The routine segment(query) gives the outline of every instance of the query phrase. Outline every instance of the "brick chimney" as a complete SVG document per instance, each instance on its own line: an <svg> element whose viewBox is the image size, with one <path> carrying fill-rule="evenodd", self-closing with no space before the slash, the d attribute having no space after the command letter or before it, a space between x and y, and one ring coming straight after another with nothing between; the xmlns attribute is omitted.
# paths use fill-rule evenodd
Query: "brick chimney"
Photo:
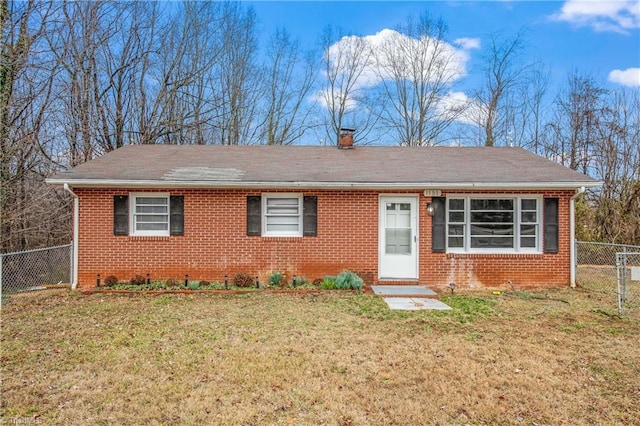
<svg viewBox="0 0 640 426"><path fill-rule="evenodd" d="M354 134L357 129L347 128L340 128L340 131L338 143L338 149L351 149L355 148L354 145Z"/></svg>

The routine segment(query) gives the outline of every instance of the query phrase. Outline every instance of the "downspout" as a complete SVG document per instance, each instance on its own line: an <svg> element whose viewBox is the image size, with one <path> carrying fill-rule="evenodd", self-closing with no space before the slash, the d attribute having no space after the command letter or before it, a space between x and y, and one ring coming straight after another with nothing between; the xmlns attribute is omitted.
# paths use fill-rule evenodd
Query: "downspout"
<svg viewBox="0 0 640 426"><path fill-rule="evenodd" d="M586 191L584 186L577 189L576 190L574 195L570 199L570 256L571 260L570 275L570 286L575 289L576 283L576 274L577 256L575 236L575 227L576 223L575 216L575 199Z"/></svg>
<svg viewBox="0 0 640 426"><path fill-rule="evenodd" d="M64 190L68 192L73 197L74 201L73 231L73 246L72 273L71 287L74 291L77 287L78 281L78 249L79 227L79 199L77 195L72 191L68 184L69 183L64 183Z"/></svg>

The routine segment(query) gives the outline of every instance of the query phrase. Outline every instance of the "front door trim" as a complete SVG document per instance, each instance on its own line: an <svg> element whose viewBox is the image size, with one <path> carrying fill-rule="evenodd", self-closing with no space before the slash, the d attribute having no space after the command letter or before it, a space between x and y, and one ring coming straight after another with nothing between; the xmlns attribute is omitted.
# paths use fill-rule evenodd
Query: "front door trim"
<svg viewBox="0 0 640 426"><path fill-rule="evenodd" d="M419 197L416 195L402 194L379 194L379 217L378 260L378 280L418 280L419 241L418 237L419 233ZM385 259L385 234L386 212L386 202L405 203L411 203L411 258L403 259L399 259L401 263L400 267L401 271L393 265L393 256L388 256Z"/></svg>

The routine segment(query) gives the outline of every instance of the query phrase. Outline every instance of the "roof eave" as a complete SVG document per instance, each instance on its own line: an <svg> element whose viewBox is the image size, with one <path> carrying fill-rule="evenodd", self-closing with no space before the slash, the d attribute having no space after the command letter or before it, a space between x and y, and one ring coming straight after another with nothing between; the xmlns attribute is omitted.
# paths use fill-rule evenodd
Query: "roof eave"
<svg viewBox="0 0 640 426"><path fill-rule="evenodd" d="M346 189L377 190L422 190L429 189L452 190L471 190L475 189L490 190L517 189L521 190L560 189L572 189L602 186L601 182L594 181L570 182L472 182L468 183L440 182L302 182L298 181L258 182L236 181L196 181L140 180L94 179L67 179L51 178L46 180L47 184L58 185L67 184L72 187L82 188L193 188L228 189L331 189L342 190Z"/></svg>

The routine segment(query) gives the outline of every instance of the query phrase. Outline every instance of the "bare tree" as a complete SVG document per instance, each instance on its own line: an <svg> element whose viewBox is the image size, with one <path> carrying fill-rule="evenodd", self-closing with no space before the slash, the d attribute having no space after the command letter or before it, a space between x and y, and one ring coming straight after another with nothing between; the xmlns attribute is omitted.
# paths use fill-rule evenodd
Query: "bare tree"
<svg viewBox="0 0 640 426"><path fill-rule="evenodd" d="M210 92L217 98L214 106L213 133L217 143L229 145L248 144L257 142L258 134L257 109L263 96L264 87L260 70L256 63L258 44L256 33L256 16L252 8L246 9L239 3L226 2L221 4L221 11L223 18L220 24L221 37L219 58L214 67L214 74L211 80Z"/></svg>
<svg viewBox="0 0 640 426"><path fill-rule="evenodd" d="M266 82L268 86L266 101L266 116L264 121L261 139L266 144L273 145L292 144L302 136L309 127L308 118L311 108L304 109L303 107L312 88L317 74L313 52L302 53L298 41L292 41L290 36L286 30L279 28L271 38L267 51L268 62Z"/></svg>
<svg viewBox="0 0 640 426"><path fill-rule="evenodd" d="M548 138L545 145L546 155L571 168L594 177L602 182L602 187L591 191L577 203L578 238L598 241L640 244L640 90L608 91L599 86L593 77L576 73L569 75L566 85L556 99L554 113L544 132Z"/></svg>
<svg viewBox="0 0 640 426"><path fill-rule="evenodd" d="M375 61L371 47L365 38L354 36L344 36L341 31L328 26L324 31L321 44L324 53L323 58L323 70L328 84L320 91L318 96L321 103L324 107L324 121L323 126L326 139L337 145L341 127L357 128L356 140L366 140L377 120L378 115L368 95L366 81L371 75Z"/></svg>
<svg viewBox="0 0 640 426"><path fill-rule="evenodd" d="M574 73L569 76L567 88L560 93L555 102L554 119L547 126L547 133L550 140L546 145L547 155L555 157L563 164L575 170L588 174L596 130L599 124L604 105L604 98L606 91L598 86L592 77Z"/></svg>
<svg viewBox="0 0 640 426"><path fill-rule="evenodd" d="M522 99L523 107L519 113L521 136L517 136L515 140L517 144L538 154L542 154L542 135L546 106L545 100L550 78L550 73L540 62L531 68L526 85L520 92L520 98Z"/></svg>
<svg viewBox="0 0 640 426"><path fill-rule="evenodd" d="M218 5L213 3L194 3L184 2L182 8L172 14L168 14L158 9L155 3L148 12L148 26L144 50L152 53L144 56L137 79L136 87L139 116L137 123L138 136L137 140L141 143L166 143L170 144L205 143L205 129L208 119L207 112L214 109L208 104L206 90L210 70L218 57L216 39L218 25L220 21L218 14Z"/></svg>
<svg viewBox="0 0 640 426"><path fill-rule="evenodd" d="M425 13L417 21L410 18L405 25L398 27L397 31L389 31L382 44L376 51L377 65L376 69L381 82L383 93L388 102L382 113L382 123L397 136L398 145L425 146L436 144L445 130L465 110L465 105L446 105L444 99L452 84L461 75L463 66L461 59L455 48L445 41L446 26L442 20L433 20Z"/></svg>
<svg viewBox="0 0 640 426"><path fill-rule="evenodd" d="M475 101L480 108L481 113L478 124L484 131L484 146L494 146L500 139L510 144L509 137L509 131L513 131L513 113L523 108L520 98L515 96L517 87L526 81L530 65L520 62L524 47L523 31L519 31L514 37L505 37L501 34L495 33L490 35L488 52L484 57L484 63L482 70L484 81L482 87L475 91L474 96Z"/></svg>
<svg viewBox="0 0 640 426"><path fill-rule="evenodd" d="M51 4L35 2L9 2L5 0L0 3L0 157L1 186L0 191L0 251L19 250L43 244L60 242L61 233L43 232L43 226L68 224L68 214L62 214L53 205L56 201L51 189L42 185L47 164L41 154L49 137L46 128L52 93L52 80L57 64L46 52L42 37L50 28L50 18L55 8Z"/></svg>
<svg viewBox="0 0 640 426"><path fill-rule="evenodd" d="M592 231L597 240L639 244L640 240L640 91L622 91L611 93L607 106L602 109L593 137L590 173L603 182L596 201L596 211L593 218Z"/></svg>

